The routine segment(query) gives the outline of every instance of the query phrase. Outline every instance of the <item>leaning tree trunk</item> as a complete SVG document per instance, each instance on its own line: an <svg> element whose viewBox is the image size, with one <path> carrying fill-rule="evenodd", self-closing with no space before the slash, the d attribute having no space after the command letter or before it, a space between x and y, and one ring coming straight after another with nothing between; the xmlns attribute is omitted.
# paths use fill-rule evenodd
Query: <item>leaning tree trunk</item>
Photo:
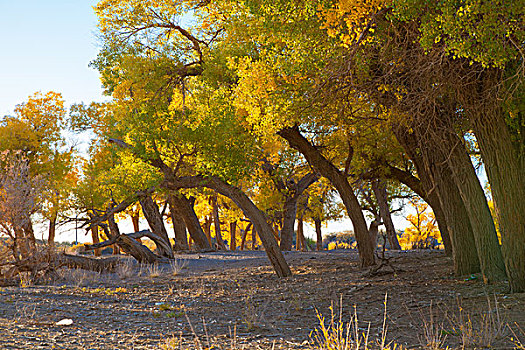
<svg viewBox="0 0 525 350"><path fill-rule="evenodd" d="M469 217L456 185L452 178L452 174L446 163L446 159L432 143L426 145L422 144L423 139L417 138L415 134L404 127L399 127L394 130L397 139L413 162L421 179L419 183L409 176L404 176L394 169L391 173L421 196L438 214L436 217L440 230L445 228L450 237L455 273L461 275L476 273L480 271L480 265Z"/></svg>
<svg viewBox="0 0 525 350"><path fill-rule="evenodd" d="M155 203L150 195L145 195L140 197L139 201L141 205L144 215L152 231L166 242L169 249L165 249L160 247L156 247L159 249L158 254L165 257L170 258L174 257L169 238L157 204Z"/></svg>
<svg viewBox="0 0 525 350"><path fill-rule="evenodd" d="M243 191L236 187L231 185L216 177L192 176L194 177L183 177L179 178L171 177L165 179L164 186L169 189L174 190L185 188L206 187L214 190L222 195L231 199L243 212L245 216L249 218L257 232L263 244L268 257L276 273L280 277L292 276L292 273L277 243L273 236L271 228L264 213L257 207Z"/></svg>
<svg viewBox="0 0 525 350"><path fill-rule="evenodd" d="M250 222L245 229L242 236L240 250L244 250L247 236L252 226L251 222Z"/></svg>
<svg viewBox="0 0 525 350"><path fill-rule="evenodd" d="M505 261L507 274L512 292L525 292L525 154L523 146L524 135L520 135L522 144L512 144L513 137L506 124L504 114L498 109L494 111L485 113L474 118L474 130L485 166L491 189L502 239L502 251Z"/></svg>
<svg viewBox="0 0 525 350"><path fill-rule="evenodd" d="M174 250L188 250L189 248L187 236L186 226L181 213L178 208L174 203L173 194L169 194L168 197L168 201L170 209L170 215L172 222L174 232L175 236L175 243Z"/></svg>
<svg viewBox="0 0 525 350"><path fill-rule="evenodd" d="M211 244L201 226L198 218L195 212L194 207L194 203L195 199L192 197L188 198L183 195L179 193L179 194L170 196L170 206L176 207L176 212L179 213L182 218L191 238L194 242L199 250L212 250Z"/></svg>
<svg viewBox="0 0 525 350"><path fill-rule="evenodd" d="M450 148L447 159L448 164L466 209L468 213L473 231L481 269L485 282L488 283L495 281L506 280L505 266L499 243L495 226L483 189L476 174L470 158L463 143L451 129L445 142Z"/></svg>
<svg viewBox="0 0 525 350"><path fill-rule="evenodd" d="M414 153L418 152L421 156L424 170L418 167L418 172L421 171L428 175L432 184L432 188L436 191L445 217L448 230L451 235L455 273L461 275L476 273L480 271L480 258L476 248L474 234L466 208L455 183L450 169L446 163L447 158L440 148L436 147L436 140L422 137L417 131L417 127L415 127L416 133L407 132L406 137L414 137L418 140L410 145L418 150L411 149L410 152Z"/></svg>
<svg viewBox="0 0 525 350"><path fill-rule="evenodd" d="M310 143L300 132L297 126L289 128L285 128L278 132L280 136L287 140L291 147L299 151L306 159L311 166L317 170L320 174L328 179L337 190L341 198L354 227L360 260L360 266L365 267L375 265L374 249L368 233L368 228L360 204L346 175L338 169L327 159L321 154L319 150Z"/></svg>
<svg viewBox="0 0 525 350"><path fill-rule="evenodd" d="M387 195L386 187L384 183L380 180L372 181L372 189L378 202L380 215L383 222L385 226L386 232L390 245L391 249L396 250L401 250L401 249L392 219L388 202Z"/></svg>
<svg viewBox="0 0 525 350"><path fill-rule="evenodd" d="M215 233L217 244L219 249L224 251L226 248L222 237L222 233L220 224L219 207L218 209L217 195L213 195L211 199L212 213L214 223Z"/></svg>

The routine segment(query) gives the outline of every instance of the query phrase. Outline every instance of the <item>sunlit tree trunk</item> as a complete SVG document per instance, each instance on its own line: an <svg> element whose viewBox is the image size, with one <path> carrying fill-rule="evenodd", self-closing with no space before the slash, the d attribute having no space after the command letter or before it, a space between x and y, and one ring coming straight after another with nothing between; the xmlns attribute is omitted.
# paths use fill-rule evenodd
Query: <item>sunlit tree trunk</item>
<svg viewBox="0 0 525 350"><path fill-rule="evenodd" d="M120 236L120 230L115 220L115 216L111 214L108 218L108 222L110 237L108 237L108 239ZM112 244L114 245L111 245L113 251L113 255L117 255L120 254L120 250L117 244Z"/></svg>
<svg viewBox="0 0 525 350"><path fill-rule="evenodd" d="M133 226L134 232L140 232L139 217L140 219L139 214L138 212L131 214L131 218ZM136 238L137 242L142 243L142 242L141 238Z"/></svg>
<svg viewBox="0 0 525 350"><path fill-rule="evenodd" d="M140 196L139 201L141 205L142 211L151 229L151 231L163 239L167 245L167 246L171 248L171 246L165 226L160 213L158 205L154 201L150 195ZM165 249L162 247L158 247L159 249L158 253L160 256L164 256L168 258L172 258L174 257L172 249Z"/></svg>
<svg viewBox="0 0 525 350"><path fill-rule="evenodd" d="M98 230L98 226L95 225L91 227L91 231L92 239L93 244L96 244L100 242ZM101 256L101 249L98 248L94 250L94 255L97 256Z"/></svg>
<svg viewBox="0 0 525 350"><path fill-rule="evenodd" d="M236 221L232 221L231 223L230 221L230 249L231 251L235 251L237 248L236 235L237 227L237 223Z"/></svg>

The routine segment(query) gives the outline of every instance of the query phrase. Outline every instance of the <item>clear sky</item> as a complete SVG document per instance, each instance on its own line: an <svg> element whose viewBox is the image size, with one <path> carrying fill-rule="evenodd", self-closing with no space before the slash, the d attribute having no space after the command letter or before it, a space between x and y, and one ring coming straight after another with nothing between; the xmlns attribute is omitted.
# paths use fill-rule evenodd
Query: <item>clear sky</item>
<svg viewBox="0 0 525 350"><path fill-rule="evenodd" d="M88 102L103 99L101 86L97 72L87 66L97 55L96 20L92 7L97 1L93 0L0 0L0 116L12 114L15 105L26 100L28 96L38 91L46 92L51 90L62 93L68 105L75 102Z"/></svg>

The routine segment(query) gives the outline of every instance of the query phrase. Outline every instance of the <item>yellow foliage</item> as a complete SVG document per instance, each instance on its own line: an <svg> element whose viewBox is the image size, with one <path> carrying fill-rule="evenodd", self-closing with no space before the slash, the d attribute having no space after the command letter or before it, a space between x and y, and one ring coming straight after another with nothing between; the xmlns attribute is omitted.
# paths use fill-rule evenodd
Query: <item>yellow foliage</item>
<svg viewBox="0 0 525 350"><path fill-rule="evenodd" d="M409 221L410 226L406 228L404 234L400 237L399 242L403 250L404 249L415 249L430 248L434 247L435 243L441 245L442 241L440 233L436 223L436 219L433 212L432 212L427 204L419 199L412 199L410 203L415 210L416 214L410 214L405 217Z"/></svg>
<svg viewBox="0 0 525 350"><path fill-rule="evenodd" d="M387 0L338 0L332 9L326 10L320 9L325 22L323 27L327 29L327 34L335 38L339 38L342 44L348 47L360 40L363 32L381 9L388 7L391 1ZM373 31L373 27L369 30Z"/></svg>

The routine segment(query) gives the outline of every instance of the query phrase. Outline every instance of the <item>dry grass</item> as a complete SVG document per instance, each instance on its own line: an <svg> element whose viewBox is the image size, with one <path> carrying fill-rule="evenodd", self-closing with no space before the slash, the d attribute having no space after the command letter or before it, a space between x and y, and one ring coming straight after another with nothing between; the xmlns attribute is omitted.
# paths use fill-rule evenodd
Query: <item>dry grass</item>
<svg viewBox="0 0 525 350"><path fill-rule="evenodd" d="M494 295L494 301L487 295L487 308L478 312L478 317L474 318L473 314L465 312L458 300L458 312L450 318L450 322L453 328L455 334L459 335L462 346L462 348L491 348L495 341L499 340L507 336L509 332L507 323L501 315L496 297Z"/></svg>
<svg viewBox="0 0 525 350"><path fill-rule="evenodd" d="M134 265L132 261L128 259L126 259L119 263L116 269L116 272L120 279L125 280L130 278L134 276L135 274L134 269Z"/></svg>
<svg viewBox="0 0 525 350"><path fill-rule="evenodd" d="M183 269L187 267L188 263L189 262L185 259L175 259L171 261L170 262L170 274L174 276L178 275Z"/></svg>
<svg viewBox="0 0 525 350"><path fill-rule="evenodd" d="M99 272L91 271L81 269L61 268L56 270L56 273L60 281L77 287L90 286L90 285L103 283L107 281L109 277L106 275Z"/></svg>
<svg viewBox="0 0 525 350"><path fill-rule="evenodd" d="M357 312L357 307L354 305L354 310L350 317L349 321L345 322L343 318L342 298L340 301L338 316L335 311L333 305L330 307L331 315L328 323L323 315L317 312L317 317L319 321L319 327L314 330L311 336L313 344L313 349L326 350L360 350L379 349L383 350L392 349L401 349L401 347L386 340L388 331L387 322L387 295L385 295L384 306L384 312L380 338L372 340L370 336L370 323L363 326L360 324Z"/></svg>

